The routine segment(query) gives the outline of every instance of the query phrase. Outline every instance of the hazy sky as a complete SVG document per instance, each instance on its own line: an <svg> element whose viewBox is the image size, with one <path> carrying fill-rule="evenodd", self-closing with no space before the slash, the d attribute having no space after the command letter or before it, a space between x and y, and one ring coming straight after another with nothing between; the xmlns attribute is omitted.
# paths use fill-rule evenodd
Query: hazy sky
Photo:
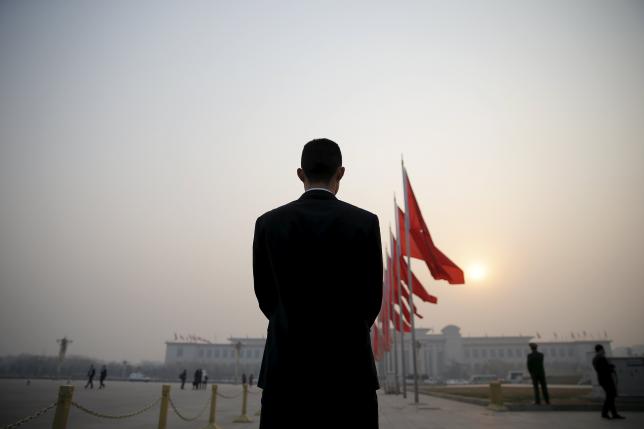
<svg viewBox="0 0 644 429"><path fill-rule="evenodd" d="M69 352L109 359L163 359L164 343L176 332L225 341L228 336L265 336L267 323L258 308L252 285L251 250L254 221L262 212L297 198L303 189L295 174L303 144L314 137L330 137L340 144L347 170L338 197L379 214L384 240L393 217L393 192L401 197L400 156L404 159L425 218L440 249L466 270L475 262L487 266L488 278L459 287L432 281L423 263L412 266L440 304L419 304L421 328L458 324L465 335L535 334L569 336L571 332L608 333L616 346L644 343L644 13L642 1L510 1L320 2L1 1L0 15L0 354L26 352L54 354L57 338L67 335L74 340Z"/></svg>

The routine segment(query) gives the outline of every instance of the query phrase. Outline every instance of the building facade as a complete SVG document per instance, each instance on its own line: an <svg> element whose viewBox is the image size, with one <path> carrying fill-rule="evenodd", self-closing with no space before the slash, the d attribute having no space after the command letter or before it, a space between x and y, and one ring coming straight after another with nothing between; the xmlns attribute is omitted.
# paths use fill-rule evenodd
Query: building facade
<svg viewBox="0 0 644 429"><path fill-rule="evenodd" d="M219 373L227 375L233 375L239 362L238 372L258 375L261 365L265 342L265 338L242 338L232 337L225 343L188 342L180 341L166 341L165 365L183 365L189 367L213 368Z"/></svg>
<svg viewBox="0 0 644 429"><path fill-rule="evenodd" d="M526 357L530 350L528 344L535 341L539 346L539 351L544 352L546 370L549 376L557 375L568 376L590 377L594 345L600 343L605 347L607 354L611 356L611 340L542 341L531 336L497 336L465 337L461 335L459 326L449 325L443 328L440 333L433 333L427 329L416 329L418 373L420 377L433 379L468 378L473 375L484 374L505 377L509 371L526 370ZM170 341L166 342L165 364L195 367L211 368L219 374L234 374L235 370L242 373L259 375L266 338L246 338L232 337L225 343L217 343ZM411 336L408 332L405 336L405 355L407 374L412 374ZM378 366L379 370L383 370L390 374L394 372L394 362L392 353L388 353L382 366ZM399 374L402 374L402 359L398 359ZM237 368L237 347L239 343L239 367Z"/></svg>
<svg viewBox="0 0 644 429"><path fill-rule="evenodd" d="M538 343L538 348L544 355L544 364L549 375L570 375L587 376L591 368L591 361L594 354L594 345L599 343L604 346L609 356L611 355L610 340L542 341L531 336L500 336L462 337L459 326L449 325L442 329L440 333L432 333L427 329L416 329L417 351L417 369L420 377L433 379L466 378L478 374L491 374L504 378L509 371L526 370L526 357L530 350L528 344L532 342ZM411 375L413 360L411 345L411 334L407 333L404 338L407 373ZM393 359L389 358L385 362L387 373L394 371ZM398 359L399 374L402 370L402 360Z"/></svg>

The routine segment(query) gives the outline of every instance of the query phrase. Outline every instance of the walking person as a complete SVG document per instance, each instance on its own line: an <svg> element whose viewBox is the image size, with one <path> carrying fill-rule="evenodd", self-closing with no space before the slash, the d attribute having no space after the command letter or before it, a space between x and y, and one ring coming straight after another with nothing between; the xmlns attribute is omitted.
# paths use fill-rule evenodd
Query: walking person
<svg viewBox="0 0 644 429"><path fill-rule="evenodd" d="M103 389L106 387L104 383L105 379L106 379L107 373L106 365L103 365L101 369L101 371L99 375L99 380L100 382L99 389Z"/></svg>
<svg viewBox="0 0 644 429"><path fill-rule="evenodd" d="M203 370L203 388L204 390L207 389L208 377L208 376L205 370Z"/></svg>
<svg viewBox="0 0 644 429"><path fill-rule="evenodd" d="M297 175L304 185L304 193L296 200L263 214L256 220L253 244L253 265L254 289L260 309L268 320L267 337L257 385L262 389L260 429L300 428L305 421L308 428L343 426L370 429L378 427L378 403L376 391L380 388L372 350L370 330L381 308L383 267L379 219L376 215L338 199L336 195L345 171L339 146L328 138L309 141L303 148ZM313 385L303 395L302 376L312 372ZM351 381L351 388L338 388L331 380ZM331 399L333 407L326 406Z"/></svg>
<svg viewBox="0 0 644 429"><path fill-rule="evenodd" d="M550 404L545 372L544 365L544 356L542 352L537 351L538 345L535 343L530 343L529 346L532 351L527 356L527 367L531 377L534 391L534 403L539 406L541 403L539 388L540 385L545 403L549 405Z"/></svg>
<svg viewBox="0 0 644 429"><path fill-rule="evenodd" d="M607 419L625 419L625 417L620 415L617 411L615 401L617 395L615 366L609 362L605 355L604 347L600 344L596 344L595 347L595 355L592 361L593 366L597 374L598 382L604 391L605 393L605 401L604 401L601 413L601 417Z"/></svg>
<svg viewBox="0 0 644 429"><path fill-rule="evenodd" d="M249 386L252 386L253 384L253 377L254 377L252 373L249 376Z"/></svg>
<svg viewBox="0 0 644 429"><path fill-rule="evenodd" d="M245 373L243 373L242 376L242 386L244 383L245 385L247 381L247 377Z"/></svg>
<svg viewBox="0 0 644 429"><path fill-rule="evenodd" d="M85 386L85 389L89 386L92 390L94 386L93 383L93 379L95 375L96 371L93 365L94 364L91 364L87 374L88 378L88 380Z"/></svg>
<svg viewBox="0 0 644 429"><path fill-rule="evenodd" d="M183 370L179 375L179 377L181 381L181 390L184 390L185 383L187 378L187 371L188 370L184 369Z"/></svg>
<svg viewBox="0 0 644 429"><path fill-rule="evenodd" d="M200 378L200 369L196 369L194 373L193 382L193 390L195 390L199 388Z"/></svg>

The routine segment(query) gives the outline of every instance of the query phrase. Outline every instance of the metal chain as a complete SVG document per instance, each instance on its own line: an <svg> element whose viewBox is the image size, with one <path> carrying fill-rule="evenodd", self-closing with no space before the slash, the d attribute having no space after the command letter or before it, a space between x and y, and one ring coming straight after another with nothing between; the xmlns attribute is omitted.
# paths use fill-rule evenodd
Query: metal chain
<svg viewBox="0 0 644 429"><path fill-rule="evenodd" d="M121 415L109 415L100 413L89 409L73 401L72 400L71 404L80 410L86 413L96 417L108 419L123 419L133 417L137 415L141 414L149 410L158 404L162 400L159 398L154 401L141 409L133 412Z"/></svg>
<svg viewBox="0 0 644 429"><path fill-rule="evenodd" d="M230 396L224 395L218 392L217 391L217 396L227 399L235 399L241 396L242 393L241 393L234 395Z"/></svg>
<svg viewBox="0 0 644 429"><path fill-rule="evenodd" d="M55 402L27 417L23 418L12 424L7 425L2 427L2 429L11 429L16 428L44 414L57 405L57 400Z"/></svg>
<svg viewBox="0 0 644 429"><path fill-rule="evenodd" d="M181 414L174 402L173 403L172 397L169 396L169 402L173 410L177 415L179 418L187 422L190 422L196 420L201 417L207 408L210 403L210 399L207 400L204 406L201 410L196 416L192 417L187 417Z"/></svg>

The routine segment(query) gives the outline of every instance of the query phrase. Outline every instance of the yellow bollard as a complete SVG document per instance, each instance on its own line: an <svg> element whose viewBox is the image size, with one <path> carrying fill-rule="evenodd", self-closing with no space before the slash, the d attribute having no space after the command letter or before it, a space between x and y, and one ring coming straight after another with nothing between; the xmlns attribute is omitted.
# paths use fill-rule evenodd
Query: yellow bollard
<svg viewBox="0 0 644 429"><path fill-rule="evenodd" d="M212 386L211 400L209 420L208 425L203 429L222 429L215 423L216 413L216 406L217 390L218 386L214 383Z"/></svg>
<svg viewBox="0 0 644 429"><path fill-rule="evenodd" d="M506 408L503 401L501 384L499 381L490 383L490 403L487 408L496 411L501 411L506 410Z"/></svg>
<svg viewBox="0 0 644 429"><path fill-rule="evenodd" d="M247 384L243 384L242 410L241 415L234 420L235 423L249 423L253 421L246 415L247 411L247 404L248 386Z"/></svg>
<svg viewBox="0 0 644 429"><path fill-rule="evenodd" d="M74 387L73 385L61 385L59 389L57 404L52 429L65 429L67 424L70 409L73 395Z"/></svg>
<svg viewBox="0 0 644 429"><path fill-rule="evenodd" d="M162 388L160 411L159 418L158 429L166 429L169 400L170 390L171 385L163 385Z"/></svg>

